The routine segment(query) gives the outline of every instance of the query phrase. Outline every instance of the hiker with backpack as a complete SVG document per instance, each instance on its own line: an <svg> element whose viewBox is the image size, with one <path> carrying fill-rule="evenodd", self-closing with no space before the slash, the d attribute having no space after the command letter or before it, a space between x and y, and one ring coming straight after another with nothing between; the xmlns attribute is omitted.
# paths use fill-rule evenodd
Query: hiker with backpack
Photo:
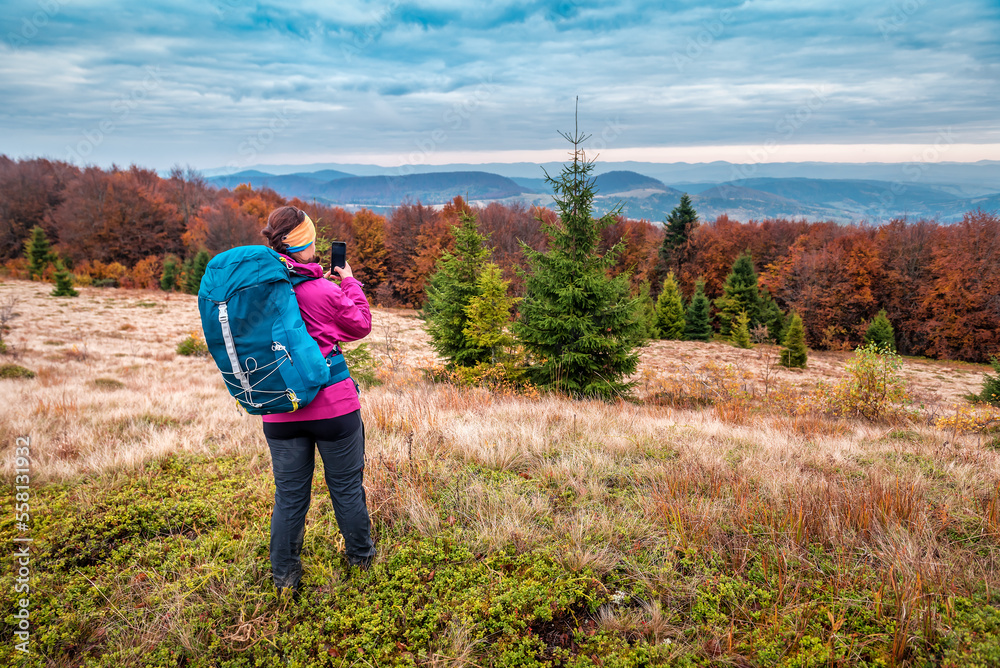
<svg viewBox="0 0 1000 668"><path fill-rule="evenodd" d="M209 264L199 292L199 306L207 344L233 396L247 412L262 415L264 435L270 451L276 488L270 535L270 557L274 586L297 593L302 575L301 552L310 497L316 449L324 462L324 476L344 542L347 564L367 569L376 555L363 485L365 438L357 385L350 377L338 342L358 340L371 333L371 312L360 282L354 278L349 264L334 268L341 281L337 286L319 264L315 246L316 228L306 213L291 205L273 210L262 233L270 245L238 247L217 255Z"/></svg>

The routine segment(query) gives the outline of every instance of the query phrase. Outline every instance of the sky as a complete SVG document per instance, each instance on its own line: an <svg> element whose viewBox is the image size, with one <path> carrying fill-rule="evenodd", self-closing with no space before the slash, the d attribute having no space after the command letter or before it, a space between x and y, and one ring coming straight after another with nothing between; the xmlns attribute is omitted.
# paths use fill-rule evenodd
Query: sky
<svg viewBox="0 0 1000 668"><path fill-rule="evenodd" d="M573 131L576 105L580 130L592 136L584 146L602 159L659 162L883 162L1000 160L1000 3L996 0L835 0L773 0L674 2L559 0L550 1L376 0L365 2L201 0L183 1L4 0L0 14L0 153L15 158L41 156L82 164L243 169L259 164L354 163L404 165L562 160L569 147L558 131Z"/></svg>

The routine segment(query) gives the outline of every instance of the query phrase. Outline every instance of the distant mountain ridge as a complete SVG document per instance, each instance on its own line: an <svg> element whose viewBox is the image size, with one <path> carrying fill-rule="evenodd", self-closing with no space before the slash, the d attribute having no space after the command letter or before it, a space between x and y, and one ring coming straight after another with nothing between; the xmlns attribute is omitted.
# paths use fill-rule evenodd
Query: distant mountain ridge
<svg viewBox="0 0 1000 668"><path fill-rule="evenodd" d="M895 217L930 218L948 222L960 220L964 213L979 207L991 212L1000 208L1000 190L968 197L963 186L892 182L868 179L823 179L800 177L755 177L715 183L692 183L692 201L703 219L725 214L740 220L783 217L846 222L865 220L878 223ZM485 171L434 171L409 174L354 175L336 169L275 175L257 170L207 177L207 181L219 188L233 188L241 183L270 188L285 196L354 208L363 207L390 208L407 201L419 201L428 205L442 205L458 195L478 204L498 200L513 200L549 207L552 202L551 186L542 178L508 177ZM619 206L626 217L662 221L685 192L683 183L672 186L655 177L628 170L611 170L594 177L596 213L603 213Z"/></svg>

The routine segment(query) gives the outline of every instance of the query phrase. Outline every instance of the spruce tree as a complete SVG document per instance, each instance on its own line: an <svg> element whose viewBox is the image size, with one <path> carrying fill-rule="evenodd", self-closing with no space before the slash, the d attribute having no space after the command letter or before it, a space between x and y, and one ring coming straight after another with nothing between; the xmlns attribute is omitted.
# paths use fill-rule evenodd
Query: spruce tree
<svg viewBox="0 0 1000 668"><path fill-rule="evenodd" d="M57 258L56 263L56 269L55 278L56 286L50 295L55 296L77 297L79 293L73 286L73 276L66 268L62 260Z"/></svg>
<svg viewBox="0 0 1000 668"><path fill-rule="evenodd" d="M559 218L556 224L542 224L549 250L538 252L521 242L529 266L525 278L525 296L520 306L520 318L514 323L514 332L534 360L528 372L532 381L541 389L551 389L575 396L590 396L610 399L627 393L634 384L624 380L635 371L638 361L636 349L645 340L639 299L630 296L628 272L612 278L607 273L623 248L619 243L602 256L599 252L601 230L614 222L615 210L596 220L591 214L595 191L592 178L593 162L587 160L581 146L586 137L577 133L559 133L574 146L572 162L565 166L557 179L545 174L555 192Z"/></svg>
<svg viewBox="0 0 1000 668"><path fill-rule="evenodd" d="M695 287L695 291L688 306L685 321L685 339L695 341L710 341L713 335L713 331L710 321L710 303L704 292L704 280L698 280Z"/></svg>
<svg viewBox="0 0 1000 668"><path fill-rule="evenodd" d="M683 194L678 205L672 210L665 220L665 236L660 248L658 258L658 275L662 276L672 269L680 269L679 252L687 243L691 233L698 224L698 215L692 204L691 199L687 194Z"/></svg>
<svg viewBox="0 0 1000 668"><path fill-rule="evenodd" d="M737 347L747 349L752 347L749 329L749 317L744 310L735 318L731 328L731 334L730 339L733 345Z"/></svg>
<svg viewBox="0 0 1000 668"><path fill-rule="evenodd" d="M660 339L660 332L657 326L657 322L656 305L651 294L651 284L647 281L642 281L639 286L637 293L637 298L639 302L639 308L644 330L644 338L649 339Z"/></svg>
<svg viewBox="0 0 1000 668"><path fill-rule="evenodd" d="M780 354L780 365L792 368L806 368L808 352L805 343L805 334L802 320L798 314L793 313L788 326L783 348Z"/></svg>
<svg viewBox="0 0 1000 668"><path fill-rule="evenodd" d="M485 245L486 238L478 232L475 217L463 212L460 217L460 225L451 227L455 240L454 249L443 253L427 286L424 313L433 348L453 366L471 367L490 358L490 349L471 341L465 334L468 318L466 308L472 299L480 295L477 283L490 252Z"/></svg>
<svg viewBox="0 0 1000 668"><path fill-rule="evenodd" d="M993 370L998 375L992 376L988 374L984 374L983 385L980 394L972 394L966 397L968 400L982 402L996 406L1000 406L1000 360L995 356L989 360Z"/></svg>
<svg viewBox="0 0 1000 668"><path fill-rule="evenodd" d="M723 287L723 294L715 301L723 335L729 336L731 325L740 312L746 312L749 319L749 326L753 327L760 322L760 314L761 302L757 280L757 275L749 251L743 253L736 259Z"/></svg>
<svg viewBox="0 0 1000 668"><path fill-rule="evenodd" d="M656 303L656 325L662 339L679 340L684 338L686 324L683 300L674 277L673 272L669 272Z"/></svg>
<svg viewBox="0 0 1000 668"><path fill-rule="evenodd" d="M785 331L787 327L786 316L781 310L765 288L760 290L761 303L760 316L761 322L767 326L769 338L776 343L780 344L784 339Z"/></svg>
<svg viewBox="0 0 1000 668"><path fill-rule="evenodd" d="M56 260L44 231L41 227L36 225L32 228L30 237L25 246L25 251L28 262L28 269L29 279L41 278L48 264Z"/></svg>
<svg viewBox="0 0 1000 668"><path fill-rule="evenodd" d="M165 291L172 291L176 289L180 270L180 266L176 256L170 254L165 257L160 282L161 289Z"/></svg>
<svg viewBox="0 0 1000 668"><path fill-rule="evenodd" d="M197 294L199 290L201 281L210 258L207 250L201 249L194 257L186 274L185 287L185 292L189 294Z"/></svg>
<svg viewBox="0 0 1000 668"><path fill-rule="evenodd" d="M477 295L472 297L465 308L467 320L463 333L472 346L489 351L490 361L494 364L507 361L509 356L504 353L513 347L514 340L508 329L511 319L511 310L519 300L508 294L509 281L503 280L500 266L488 261L483 267L477 281Z"/></svg>
<svg viewBox="0 0 1000 668"><path fill-rule="evenodd" d="M881 309L869 325L865 334L863 342L865 346L870 343L876 343L881 351L887 349L896 352L896 347L894 329L887 316L886 310Z"/></svg>

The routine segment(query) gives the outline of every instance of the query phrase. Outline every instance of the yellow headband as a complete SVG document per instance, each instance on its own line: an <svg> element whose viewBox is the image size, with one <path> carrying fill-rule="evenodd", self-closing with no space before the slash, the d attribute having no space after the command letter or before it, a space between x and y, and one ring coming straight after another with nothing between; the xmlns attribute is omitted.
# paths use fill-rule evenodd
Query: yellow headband
<svg viewBox="0 0 1000 668"><path fill-rule="evenodd" d="M313 222L307 214L305 214L305 219L282 239L288 246L285 252L289 253L298 252L305 250L315 242L316 232Z"/></svg>

